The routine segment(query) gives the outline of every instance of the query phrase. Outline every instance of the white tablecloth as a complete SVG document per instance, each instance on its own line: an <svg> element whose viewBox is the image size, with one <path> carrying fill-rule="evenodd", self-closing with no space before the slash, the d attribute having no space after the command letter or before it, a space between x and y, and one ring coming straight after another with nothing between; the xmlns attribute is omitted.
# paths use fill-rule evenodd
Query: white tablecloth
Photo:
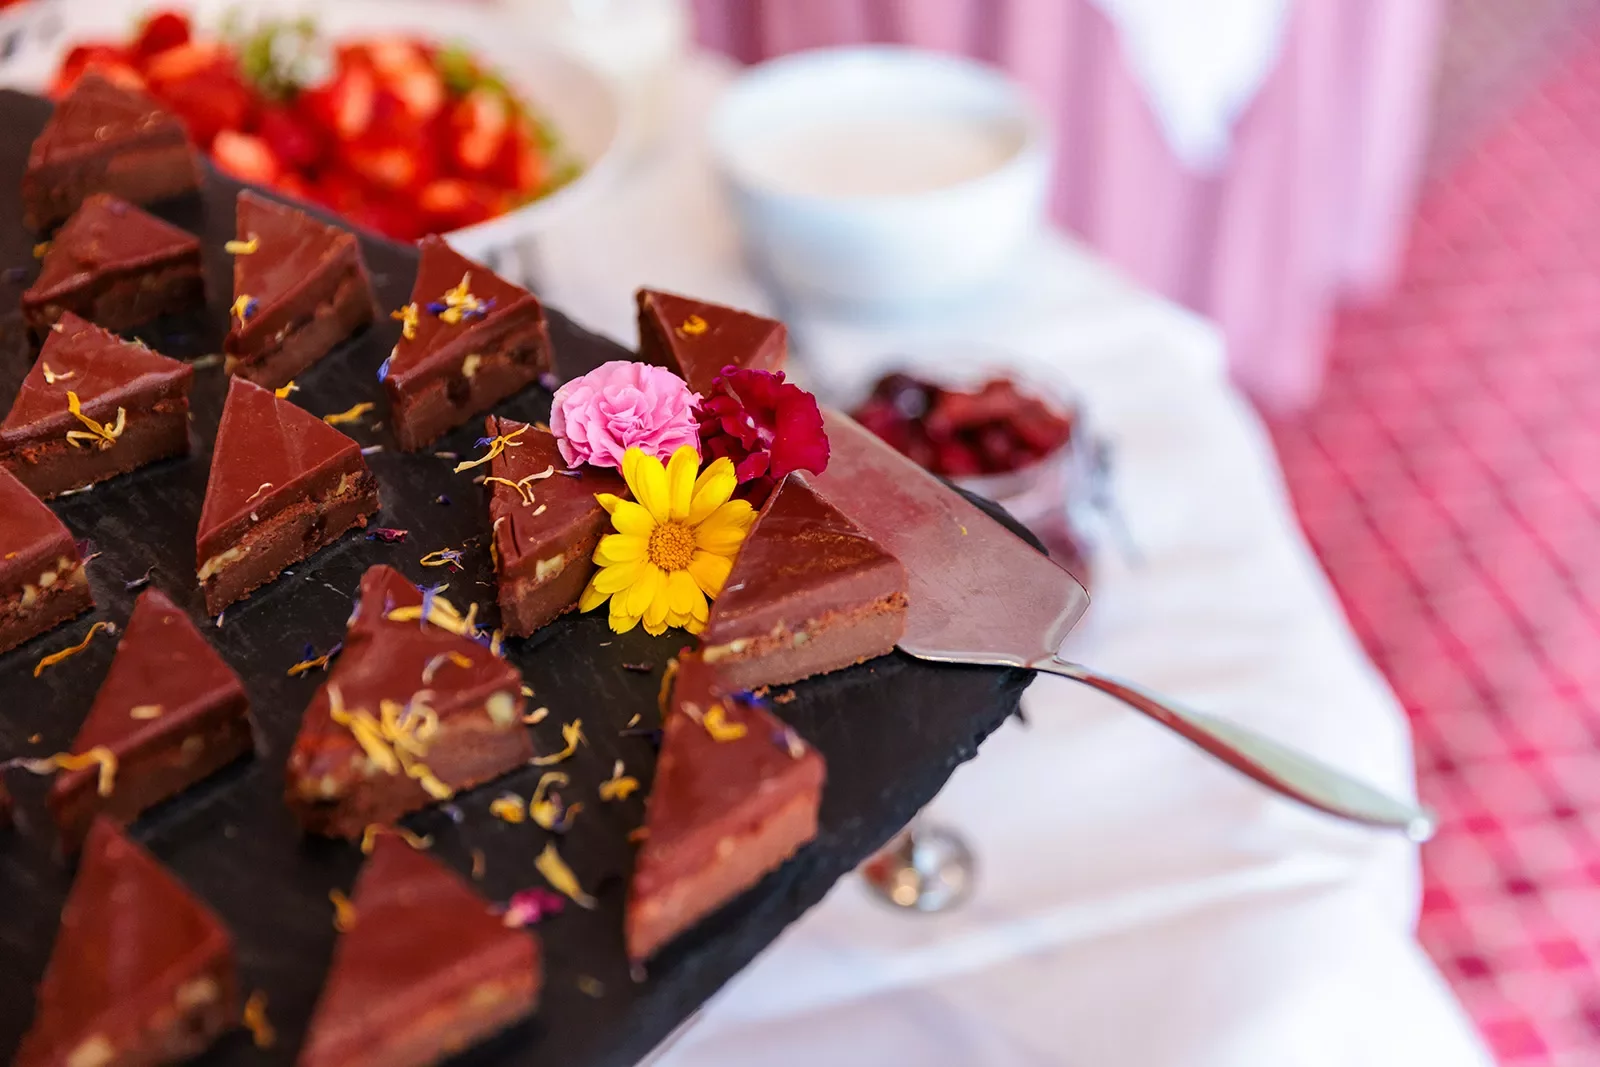
<svg viewBox="0 0 1600 1067"><path fill-rule="evenodd" d="M1415 850L1399 839L1348 828L1265 795L1135 714L1069 683L1043 678L1025 696L1031 726L1008 724L953 779L931 810L977 845L980 887L966 908L938 917L891 912L848 878L715 1000L663 1062L684 1066L1073 1064L1077 1067L1473 1067L1490 1062L1411 932L1418 892ZM1075 657L1204 709L1220 710L1400 791L1412 788L1408 742L1401 709L1354 641L1293 519L1266 434L1225 377L1218 338L1206 324L1135 289L1061 238L1051 237L1020 268L1001 303L951 311L944 321L876 326L833 321L785 308L808 381L829 393L848 393L900 356L970 343L1011 352L1017 365L1077 390L1117 453L1116 493L1142 556L1136 566L1112 551L1099 555L1091 615L1073 640ZM703 65L687 79L680 134L586 213L541 242L543 294L590 326L632 342L632 290L645 283L754 307L773 306L740 262L736 237L701 152L696 121L722 73Z"/></svg>

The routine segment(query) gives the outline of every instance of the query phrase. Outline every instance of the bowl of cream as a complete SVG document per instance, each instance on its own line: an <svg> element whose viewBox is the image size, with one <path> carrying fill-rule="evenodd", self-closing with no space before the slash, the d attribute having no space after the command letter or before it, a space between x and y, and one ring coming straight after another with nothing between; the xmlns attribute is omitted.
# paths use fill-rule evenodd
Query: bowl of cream
<svg viewBox="0 0 1600 1067"><path fill-rule="evenodd" d="M854 47L801 52L751 67L719 99L710 120L711 151L733 202L748 254L789 297L866 309L914 306L978 291L1003 272L1042 225L1053 153L1048 125L1024 89L992 67L959 57L898 47Z"/></svg>

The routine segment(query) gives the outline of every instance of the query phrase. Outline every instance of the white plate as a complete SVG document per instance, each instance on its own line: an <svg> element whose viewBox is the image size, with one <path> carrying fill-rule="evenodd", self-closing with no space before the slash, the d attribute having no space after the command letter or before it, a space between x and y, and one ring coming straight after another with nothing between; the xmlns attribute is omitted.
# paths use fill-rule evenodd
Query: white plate
<svg viewBox="0 0 1600 1067"><path fill-rule="evenodd" d="M574 56L503 21L494 12L458 2L423 2L416 0L225 0L36 0L0 22L0 32L19 31L10 56L0 62L0 85L41 93L71 47L89 40L126 41L145 12L157 9L187 9L201 33L215 32L226 12L237 10L246 18L313 16L322 33L332 40L394 32L467 47L484 65L493 69L556 130L563 150L582 164L583 174L553 194L504 215L445 235L462 254L485 260L514 247L592 197L607 182L628 137L624 113L609 82Z"/></svg>

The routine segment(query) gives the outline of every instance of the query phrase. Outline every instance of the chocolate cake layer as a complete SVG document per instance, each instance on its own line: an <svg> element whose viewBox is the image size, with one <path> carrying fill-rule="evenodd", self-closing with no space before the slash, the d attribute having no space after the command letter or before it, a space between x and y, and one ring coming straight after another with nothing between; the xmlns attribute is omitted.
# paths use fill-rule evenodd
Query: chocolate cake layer
<svg viewBox="0 0 1600 1067"><path fill-rule="evenodd" d="M508 419L491 416L485 421L487 437L516 435L515 442L491 461L490 512L499 581L499 602L506 631L514 636L526 636L574 607L595 569L591 557L601 536L610 529L610 517L594 498L598 492L628 497L627 485L615 470L587 466L569 472L551 433Z"/></svg>
<svg viewBox="0 0 1600 1067"><path fill-rule="evenodd" d="M226 371L268 387L281 386L320 359L334 347L374 319L377 310L356 236L300 211L245 190L238 195L234 257L234 292L236 300L245 300L251 309L243 321L236 315L225 343Z"/></svg>
<svg viewBox="0 0 1600 1067"><path fill-rule="evenodd" d="M188 452L188 398L193 376L192 367L121 339L68 311L59 324L62 329L49 331L38 360L34 363L0 429L0 462L37 494L44 498L128 472L153 461ZM123 427L113 441L96 438L69 408L75 398L84 416L109 428Z"/></svg>
<svg viewBox="0 0 1600 1067"><path fill-rule="evenodd" d="M675 371L689 383L691 389L703 395L712 391L716 379L726 366L774 371L783 369L787 354L787 328L780 322L721 305L654 290L639 290L636 295L641 360Z"/></svg>
<svg viewBox="0 0 1600 1067"><path fill-rule="evenodd" d="M59 231L46 252L38 279L22 296L23 316L39 338L69 310L112 331L125 331L165 314L204 304L204 290L199 240L118 198L105 194L91 195Z"/></svg>
<svg viewBox="0 0 1600 1067"><path fill-rule="evenodd" d="M287 764L286 803L309 832L331 836L359 837L369 823L390 824L401 816L499 776L526 763L534 753L521 719L524 705L520 672L477 640L463 634L464 623L430 596L428 623L420 620L425 595L394 569L379 564L362 576L360 604L347 629L342 653L306 711ZM351 723L357 719L371 722L358 728ZM389 618L397 611L409 618Z"/></svg>
<svg viewBox="0 0 1600 1067"><path fill-rule="evenodd" d="M542 985L541 949L536 935L506 925L459 876L428 854L414 850L397 836L380 835L351 895L353 924L340 938L298 1062L300 1067L423 1067L440 1062L492 1036L535 1010Z"/></svg>
<svg viewBox="0 0 1600 1067"><path fill-rule="evenodd" d="M543 307L533 295L456 253L438 237L431 236L420 242L420 260L405 332L388 362L382 379L391 404L391 421L401 449L421 450L445 432L536 381L551 368L551 349Z"/></svg>
<svg viewBox="0 0 1600 1067"><path fill-rule="evenodd" d="M826 771L822 757L751 698L724 693L713 669L692 652L680 656L645 822L647 834L637 854L626 911L625 934L628 957L639 962L653 956L663 945L755 883L816 835L818 807Z"/></svg>
<svg viewBox="0 0 1600 1067"><path fill-rule="evenodd" d="M51 510L8 471L0 468L0 514L7 518L0 526L0 652L6 651L94 606L87 577L73 537Z"/></svg>
<svg viewBox="0 0 1600 1067"><path fill-rule="evenodd" d="M41 231L70 216L91 193L109 193L135 204L148 204L197 189L200 169L182 123L145 94L114 85L92 70L82 76L63 99L32 146L21 186L26 226Z"/></svg>
<svg viewBox="0 0 1600 1067"><path fill-rule="evenodd" d="M197 535L197 575L206 595L207 611L214 613L275 577L289 564L305 559L353 527L362 525L379 508L378 485L355 441L299 407L246 380L232 379L221 419Z"/></svg>
<svg viewBox="0 0 1600 1067"><path fill-rule="evenodd" d="M104 746L117 758L117 768L111 794L100 796L98 765L59 773L48 799L66 850L75 851L95 816L102 813L121 825L131 821L144 810L176 794L251 751L253 740L246 693L239 679L195 627L190 618L159 590L149 589L141 595L118 645L113 663L71 748L75 754Z"/></svg>
<svg viewBox="0 0 1600 1067"><path fill-rule="evenodd" d="M730 685L738 689L785 684L889 653L904 631L907 577L903 566L795 474L788 477L770 496L740 549L721 592L712 607L700 647L707 663Z"/></svg>
<svg viewBox="0 0 1600 1067"><path fill-rule="evenodd" d="M50 962L38 989L34 1021L13 1061L14 1067L139 1067L183 1061L204 1051L238 1020L236 960L231 937L214 914L144 850L103 818L91 828L76 880L65 905Z"/></svg>

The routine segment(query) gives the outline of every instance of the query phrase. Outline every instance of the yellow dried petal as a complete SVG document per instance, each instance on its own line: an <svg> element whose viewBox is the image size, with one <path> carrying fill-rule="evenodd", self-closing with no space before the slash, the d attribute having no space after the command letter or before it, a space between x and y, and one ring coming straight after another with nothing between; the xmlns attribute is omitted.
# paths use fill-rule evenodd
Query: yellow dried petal
<svg viewBox="0 0 1600 1067"><path fill-rule="evenodd" d="M591 910L597 906L597 901L582 890L575 875L558 853L554 843L548 843L535 861L535 867L545 878L553 888L567 896L581 907Z"/></svg>
<svg viewBox="0 0 1600 1067"><path fill-rule="evenodd" d="M93 624L83 639L78 644L44 656L36 664L33 671L33 677L38 678L46 668L61 662L85 650L95 635L102 630L113 635L117 631L113 623L100 621Z"/></svg>
<svg viewBox="0 0 1600 1067"><path fill-rule="evenodd" d="M334 915L333 924L336 930L341 933L348 932L356 923L356 910L347 896L337 888L329 891L328 896L334 908Z"/></svg>
<svg viewBox="0 0 1600 1067"><path fill-rule="evenodd" d="M571 722L564 724L562 728L562 733L565 744L564 749L557 753L547 756L534 758L531 763L537 766L543 766L552 765L563 761L573 755L580 743L584 743L585 739L582 730L581 719L576 719Z"/></svg>
<svg viewBox="0 0 1600 1067"><path fill-rule="evenodd" d="M30 772L39 775L51 774L57 770L75 771L98 765L99 769L97 792L100 797L108 797L113 793L118 764L116 756L107 746L96 746L81 754L59 753L43 759L22 760L20 765Z"/></svg>
<svg viewBox="0 0 1600 1067"><path fill-rule="evenodd" d="M269 1049L275 1044L276 1036L275 1030L267 1018L267 997L264 991L256 990L248 998L242 1011L242 1024L250 1030L255 1047L259 1049Z"/></svg>
<svg viewBox="0 0 1600 1067"><path fill-rule="evenodd" d="M702 723L709 735L719 743L735 741L745 737L748 731L745 725L728 721L725 710L721 704L715 704L703 714Z"/></svg>
<svg viewBox="0 0 1600 1067"><path fill-rule="evenodd" d="M323 421L329 425L335 426L357 421L376 406L373 402L361 402L344 411L323 416Z"/></svg>

